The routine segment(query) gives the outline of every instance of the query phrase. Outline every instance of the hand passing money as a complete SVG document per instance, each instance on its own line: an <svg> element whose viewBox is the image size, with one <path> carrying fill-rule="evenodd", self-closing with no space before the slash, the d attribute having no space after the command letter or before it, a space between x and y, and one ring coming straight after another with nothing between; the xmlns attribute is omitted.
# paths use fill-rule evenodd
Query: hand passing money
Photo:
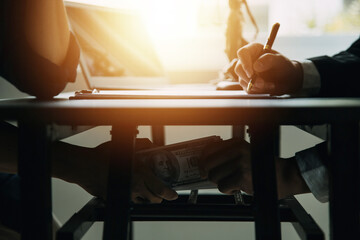
<svg viewBox="0 0 360 240"><path fill-rule="evenodd" d="M215 184L201 177L198 165L198 161L204 149L208 144L222 141L220 137L216 136L212 136L203 138L170 145L154 148L137 152L138 157L140 157L145 164L150 164L150 166L153 170L156 176L157 176L167 185L175 190L190 190L203 189L216 188Z"/></svg>

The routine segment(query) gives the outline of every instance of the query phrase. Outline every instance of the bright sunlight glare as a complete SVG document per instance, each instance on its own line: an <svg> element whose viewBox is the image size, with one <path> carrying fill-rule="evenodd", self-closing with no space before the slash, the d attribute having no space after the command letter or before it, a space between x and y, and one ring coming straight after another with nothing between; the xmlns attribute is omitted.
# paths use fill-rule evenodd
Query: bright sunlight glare
<svg viewBox="0 0 360 240"><path fill-rule="evenodd" d="M149 32L154 39L181 37L193 35L197 30L197 7L196 0L171 1L167 0L154 0L150 1L146 0L138 0L139 3L137 7L143 18Z"/></svg>
<svg viewBox="0 0 360 240"><path fill-rule="evenodd" d="M133 9L140 13L149 33L154 40L166 38L183 37L188 37L195 34L197 30L198 7L203 0L183 0L179 1L169 0L95 0L75 0L76 2L87 3L111 7L126 9Z"/></svg>

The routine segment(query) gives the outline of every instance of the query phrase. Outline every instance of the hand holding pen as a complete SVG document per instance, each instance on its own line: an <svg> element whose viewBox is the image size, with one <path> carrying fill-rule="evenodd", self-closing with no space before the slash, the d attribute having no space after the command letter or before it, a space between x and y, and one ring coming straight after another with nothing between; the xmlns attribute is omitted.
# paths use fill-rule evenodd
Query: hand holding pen
<svg viewBox="0 0 360 240"><path fill-rule="evenodd" d="M280 25L279 23L275 23L273 26L269 36L266 43L263 48L262 54L270 53L271 51L272 46L275 40L277 33L279 29ZM247 92L251 92L250 91L253 86L255 82L257 77L255 73L251 78L246 89Z"/></svg>
<svg viewBox="0 0 360 240"><path fill-rule="evenodd" d="M235 71L239 78L239 82L243 89L252 94L261 94L266 93L276 95L289 94L294 93L300 90L302 86L302 80L303 76L301 64L296 61L292 61L275 51L271 49L275 39L279 26L277 22L273 27L269 37L265 46L258 43L252 43L238 50L238 61L235 67Z"/></svg>

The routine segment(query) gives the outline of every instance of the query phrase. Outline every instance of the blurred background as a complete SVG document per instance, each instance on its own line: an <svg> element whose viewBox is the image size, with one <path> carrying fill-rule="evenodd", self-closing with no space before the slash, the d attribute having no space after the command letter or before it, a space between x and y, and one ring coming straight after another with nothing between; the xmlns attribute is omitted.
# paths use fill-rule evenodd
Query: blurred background
<svg viewBox="0 0 360 240"><path fill-rule="evenodd" d="M227 19L230 11L228 0L77 0L77 2L92 4L136 11L140 14L146 27L148 33L166 72L171 81L175 83L185 83L191 81L208 81L209 77L216 78L220 69L228 62L224 51L226 41L225 36ZM255 41L264 43L272 26L276 21L281 24L279 32L273 48L284 54L290 58L299 60L324 54L331 55L346 48L351 42L359 36L360 22L360 0L246 0L259 28L259 35L254 39L255 29L249 18L244 5L241 9L244 17L243 26L243 36L248 42Z"/></svg>
<svg viewBox="0 0 360 240"><path fill-rule="evenodd" d="M138 11L141 15L167 75L172 83L191 83L195 78L197 82L206 82L213 78L217 78L219 72L228 61L225 52L225 37L226 25L229 9L227 0L86 0L81 0L77 2ZM281 26L273 48L292 59L300 60L314 56L323 55L331 55L347 48L353 41L359 37L360 29L360 0L248 0L249 7L258 25L260 32L254 40L255 30L243 8L244 16L244 38L249 41L265 42L268 33L273 23L279 22ZM255 239L254 223L208 222L135 222L135 239L163 240L172 239L202 239L206 240L231 239ZM63 223L75 212L81 208L92 197L79 187L53 178L53 193L54 215ZM225 139L231 138L231 126L167 126L166 131L166 144L212 135L218 135ZM321 140L302 131L292 126L282 126L281 141L281 157L291 157L295 152L319 143ZM300 202L325 232L328 240L328 204L321 204L310 194L305 194L297 197ZM91 147L110 140L110 126L101 126L64 140L71 143ZM0 98L10 98L25 96L12 86L0 78ZM102 223L96 223L83 239L87 240L101 239L102 229ZM68 85L65 91L73 91L87 88L80 70L76 82ZM299 239L291 224L282 224L283 239ZM151 137L149 126L139 126L139 137Z"/></svg>

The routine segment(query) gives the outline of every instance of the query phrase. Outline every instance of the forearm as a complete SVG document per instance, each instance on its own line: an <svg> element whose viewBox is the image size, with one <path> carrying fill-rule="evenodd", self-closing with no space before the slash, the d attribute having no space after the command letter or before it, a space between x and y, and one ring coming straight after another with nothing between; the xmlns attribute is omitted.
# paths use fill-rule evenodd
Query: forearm
<svg viewBox="0 0 360 240"><path fill-rule="evenodd" d="M304 193L309 193L310 191L307 185L302 176L296 161L295 157L290 158L286 159L279 158L276 162L277 182L278 194L279 200L286 197Z"/></svg>
<svg viewBox="0 0 360 240"><path fill-rule="evenodd" d="M95 178L100 182L104 182L107 180L108 164L108 160L106 150L101 148L91 148L83 147L62 142L54 142L51 147L52 175L53 177L58 178L71 183L75 183L85 188L87 187L87 179Z"/></svg>
<svg viewBox="0 0 360 240"><path fill-rule="evenodd" d="M52 170L52 176L62 179L69 182L76 182L76 177L80 176L82 173L76 172L77 169L81 169L80 165L84 165L83 168L85 169L92 166L94 163L94 159L88 159L87 164L83 164L91 153L90 148L81 147L61 142L55 142L51 145L49 154L50 154ZM0 122L0 145L1 143L0 154L1 158L0 163L0 172L11 173L17 173L18 165L18 128L6 122Z"/></svg>
<svg viewBox="0 0 360 240"><path fill-rule="evenodd" d="M326 144L322 143L313 147L296 153L295 157L284 159L279 158L276 162L278 194L279 199L298 194L311 192L320 202L328 202L329 179L327 167L324 161L327 157L326 150Z"/></svg>
<svg viewBox="0 0 360 240"><path fill-rule="evenodd" d="M41 56L58 65L62 64L66 56L69 43L70 34L65 9L62 0L23 0L26 2L25 15L24 19L25 21L25 34L26 38L33 50Z"/></svg>
<svg viewBox="0 0 360 240"><path fill-rule="evenodd" d="M51 161L52 176L72 183L76 182L75 178L77 174L79 175L80 173L76 173L77 169L79 169L75 160L78 160L84 158L87 152L88 148L82 147L77 146L62 142L59 141L52 144L51 147L51 151L50 155Z"/></svg>

